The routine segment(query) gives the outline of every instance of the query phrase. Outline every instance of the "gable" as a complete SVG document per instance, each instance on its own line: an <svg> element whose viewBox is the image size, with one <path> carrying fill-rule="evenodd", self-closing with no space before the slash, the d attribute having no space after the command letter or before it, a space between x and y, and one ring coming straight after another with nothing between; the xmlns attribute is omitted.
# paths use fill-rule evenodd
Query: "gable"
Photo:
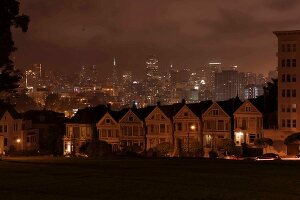
<svg viewBox="0 0 300 200"><path fill-rule="evenodd" d="M203 117L231 117L217 104L219 103L214 102L207 110L203 115Z"/></svg>
<svg viewBox="0 0 300 200"><path fill-rule="evenodd" d="M121 123L142 123L141 119L139 119L135 113L130 110L122 117L122 119L118 122Z"/></svg>
<svg viewBox="0 0 300 200"><path fill-rule="evenodd" d="M184 105L178 112L174 117L174 119L196 119L194 118L198 119L198 117L187 107L189 106Z"/></svg>
<svg viewBox="0 0 300 200"><path fill-rule="evenodd" d="M99 121L97 124L97 126L114 126L118 124L109 113L106 113Z"/></svg>
<svg viewBox="0 0 300 200"><path fill-rule="evenodd" d="M170 119L163 113L159 107L157 107L146 117L145 121L170 121Z"/></svg>
<svg viewBox="0 0 300 200"><path fill-rule="evenodd" d="M234 113L234 115L243 114L247 114L262 115L262 114L251 102L247 100L247 101L244 102Z"/></svg>
<svg viewBox="0 0 300 200"><path fill-rule="evenodd" d="M14 119L11 114L7 111L6 110L1 119L2 122L9 121L13 121Z"/></svg>

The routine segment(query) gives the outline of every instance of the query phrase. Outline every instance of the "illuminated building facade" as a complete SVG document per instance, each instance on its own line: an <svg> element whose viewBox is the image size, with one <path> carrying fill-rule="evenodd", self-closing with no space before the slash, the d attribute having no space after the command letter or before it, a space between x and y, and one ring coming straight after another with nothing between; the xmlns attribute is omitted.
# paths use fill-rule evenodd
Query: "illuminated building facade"
<svg viewBox="0 0 300 200"><path fill-rule="evenodd" d="M300 130L300 112L296 110L298 110L300 106L300 87L299 83L300 71L299 67L300 53L299 49L300 39L300 30L293 31L275 31L274 33L278 39L278 50L277 54L278 60L278 125L279 129L292 132Z"/></svg>

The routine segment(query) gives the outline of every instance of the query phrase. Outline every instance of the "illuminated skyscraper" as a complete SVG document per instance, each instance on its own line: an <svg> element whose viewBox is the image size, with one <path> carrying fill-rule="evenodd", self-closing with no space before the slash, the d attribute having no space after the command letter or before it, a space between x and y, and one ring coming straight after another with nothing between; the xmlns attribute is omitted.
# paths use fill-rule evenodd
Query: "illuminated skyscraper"
<svg viewBox="0 0 300 200"><path fill-rule="evenodd" d="M147 79L157 79L159 78L158 69L159 68L158 65L158 59L154 56L149 57L146 61L146 71Z"/></svg>
<svg viewBox="0 0 300 200"><path fill-rule="evenodd" d="M116 61L116 60L114 57L113 63L112 74L112 78L113 86L116 88L119 82L118 73Z"/></svg>

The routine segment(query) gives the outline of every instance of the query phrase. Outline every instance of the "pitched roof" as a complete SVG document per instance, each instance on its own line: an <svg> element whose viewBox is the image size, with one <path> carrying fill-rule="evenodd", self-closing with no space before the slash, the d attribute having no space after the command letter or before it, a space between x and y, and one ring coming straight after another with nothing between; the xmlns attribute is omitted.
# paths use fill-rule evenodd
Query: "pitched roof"
<svg viewBox="0 0 300 200"><path fill-rule="evenodd" d="M72 117L68 123L88 124L93 124L98 122L105 114L108 110L107 106L105 105L99 105L95 107L90 107L83 109L78 110L78 111L73 118Z"/></svg>
<svg viewBox="0 0 300 200"><path fill-rule="evenodd" d="M264 98L263 96L259 96L259 97L251 99L247 99L263 114L265 113L265 109L264 105L265 106L264 102Z"/></svg>
<svg viewBox="0 0 300 200"><path fill-rule="evenodd" d="M206 100L208 101L202 101L198 103L187 104L187 105L195 115L201 118L203 113L214 103L210 100Z"/></svg>
<svg viewBox="0 0 300 200"><path fill-rule="evenodd" d="M113 118L116 122L120 122L119 121L129 110L129 108L125 108L119 111L115 111L109 110L107 111Z"/></svg>
<svg viewBox="0 0 300 200"><path fill-rule="evenodd" d="M233 113L244 103L237 97L234 97L236 98L232 98L224 101L219 101L217 102L224 111L231 117L233 117Z"/></svg>
<svg viewBox="0 0 300 200"><path fill-rule="evenodd" d="M185 105L182 103L175 103L177 104L168 105L158 106L166 116L170 119L174 118L172 117Z"/></svg>
<svg viewBox="0 0 300 200"><path fill-rule="evenodd" d="M47 124L63 122L65 121L65 117L63 113L60 113L49 110L31 110L24 113L23 114L23 118L28 120L32 120L33 123L47 123Z"/></svg>
<svg viewBox="0 0 300 200"><path fill-rule="evenodd" d="M131 110L136 114L139 119L144 121L147 116L154 110L156 106L148 106L144 108L134 109Z"/></svg>
<svg viewBox="0 0 300 200"><path fill-rule="evenodd" d="M14 106L3 102L0 102L0 119L2 118L6 111L8 111L13 118L16 119L20 119L23 117L15 110Z"/></svg>

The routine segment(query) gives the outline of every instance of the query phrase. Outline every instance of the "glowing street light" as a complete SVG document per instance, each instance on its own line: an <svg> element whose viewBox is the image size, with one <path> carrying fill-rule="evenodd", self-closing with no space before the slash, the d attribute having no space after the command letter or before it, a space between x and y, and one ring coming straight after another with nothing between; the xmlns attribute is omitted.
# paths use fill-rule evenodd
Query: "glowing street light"
<svg viewBox="0 0 300 200"><path fill-rule="evenodd" d="M189 156L189 149L190 143L189 145L190 141L189 143L190 134L190 130L194 131L195 131L196 127L195 125L192 125L191 124L190 129L188 132L188 152L187 150Z"/></svg>
<svg viewBox="0 0 300 200"><path fill-rule="evenodd" d="M21 139L19 138L15 141L18 143L22 142L21 141Z"/></svg>

